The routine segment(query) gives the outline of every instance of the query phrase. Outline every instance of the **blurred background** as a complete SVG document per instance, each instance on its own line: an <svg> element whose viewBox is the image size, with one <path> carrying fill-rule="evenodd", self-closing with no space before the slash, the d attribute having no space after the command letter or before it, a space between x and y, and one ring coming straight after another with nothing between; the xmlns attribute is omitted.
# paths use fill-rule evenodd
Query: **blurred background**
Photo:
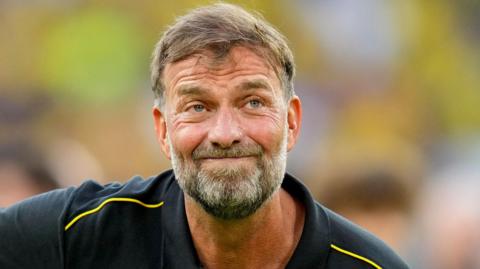
<svg viewBox="0 0 480 269"><path fill-rule="evenodd" d="M391 245L415 268L457 269L480 268L480 113L480 0L399 0L395 1L371 0L252 0L231 2L259 12L286 35L295 54L297 66L296 89L304 104L304 120L299 144L289 155L289 171L303 180L321 202L380 236ZM124 181L137 174L147 177L169 168L169 162L160 151L155 140L151 115L153 100L149 79L150 56L154 45L167 25L190 9L213 1L103 0L0 0L0 207L48 189L78 184L89 177L101 182Z"/></svg>

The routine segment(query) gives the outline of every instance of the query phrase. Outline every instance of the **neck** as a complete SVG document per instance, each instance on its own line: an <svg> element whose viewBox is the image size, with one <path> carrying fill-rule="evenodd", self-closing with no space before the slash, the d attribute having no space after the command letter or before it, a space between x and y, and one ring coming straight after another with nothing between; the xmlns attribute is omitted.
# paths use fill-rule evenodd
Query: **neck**
<svg viewBox="0 0 480 269"><path fill-rule="evenodd" d="M187 219L195 247L201 262L207 268L284 268L293 254L302 233L305 213L303 206L281 188L270 200L252 215L243 219L231 220L223 220L212 216L207 213L191 198L186 196L185 200Z"/></svg>

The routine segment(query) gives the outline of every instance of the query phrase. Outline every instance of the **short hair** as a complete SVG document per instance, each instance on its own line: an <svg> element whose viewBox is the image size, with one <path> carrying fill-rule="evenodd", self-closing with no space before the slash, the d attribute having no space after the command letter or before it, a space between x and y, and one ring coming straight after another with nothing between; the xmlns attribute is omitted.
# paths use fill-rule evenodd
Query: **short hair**
<svg viewBox="0 0 480 269"><path fill-rule="evenodd" d="M165 87L162 76L164 69L167 64L182 60L193 54L204 51L211 51L218 60L226 57L231 49L236 46L245 46L250 48L256 53L266 58L273 67L281 83L285 99L289 100L294 94L293 79L295 71L292 53L283 35L267 22L258 14L252 14L240 7L230 4L219 3L198 8L177 19L175 23L166 30L154 48L151 70L152 89L155 95L157 106L163 106Z"/></svg>

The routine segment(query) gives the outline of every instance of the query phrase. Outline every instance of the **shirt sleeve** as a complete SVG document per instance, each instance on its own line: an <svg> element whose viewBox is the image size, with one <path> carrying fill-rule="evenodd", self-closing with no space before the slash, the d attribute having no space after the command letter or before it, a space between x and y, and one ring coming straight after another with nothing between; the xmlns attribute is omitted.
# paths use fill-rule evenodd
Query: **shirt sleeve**
<svg viewBox="0 0 480 269"><path fill-rule="evenodd" d="M7 208L0 209L0 268L63 268L63 255L62 251L63 231L63 215L73 188L52 191L30 198Z"/></svg>

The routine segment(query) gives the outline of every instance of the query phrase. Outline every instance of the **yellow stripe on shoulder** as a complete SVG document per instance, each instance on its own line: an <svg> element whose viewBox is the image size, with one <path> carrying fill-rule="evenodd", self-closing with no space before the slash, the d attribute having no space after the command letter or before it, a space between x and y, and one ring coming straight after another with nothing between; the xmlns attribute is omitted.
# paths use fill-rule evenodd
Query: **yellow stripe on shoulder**
<svg viewBox="0 0 480 269"><path fill-rule="evenodd" d="M363 261L371 265L375 268L378 269L383 269L380 266L371 260L359 255L341 248L333 244L332 244L330 246L337 251L355 258Z"/></svg>
<svg viewBox="0 0 480 269"><path fill-rule="evenodd" d="M163 205L164 203L163 201L159 203L155 204L146 204L139 200L131 198L115 197L114 198L110 198L103 201L100 205L95 208L82 213L77 216L66 225L64 229L66 231L74 224L79 220L84 217L98 212L99 211L107 204L113 202L126 202L135 203L147 208L157 208Z"/></svg>

